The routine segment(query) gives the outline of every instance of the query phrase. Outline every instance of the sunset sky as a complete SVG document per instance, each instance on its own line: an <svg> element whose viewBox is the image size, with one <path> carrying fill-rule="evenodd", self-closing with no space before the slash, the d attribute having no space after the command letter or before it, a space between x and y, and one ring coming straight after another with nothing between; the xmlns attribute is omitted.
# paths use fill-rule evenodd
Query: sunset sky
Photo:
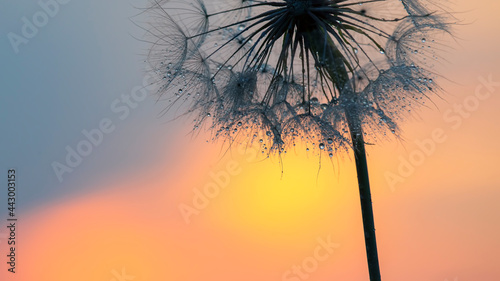
<svg viewBox="0 0 500 281"><path fill-rule="evenodd" d="M348 154L333 159L308 152L301 146L283 156L266 159L254 148L237 147L227 152L223 143L207 143L208 134L191 135L190 118L173 122L159 115L163 108L150 97L139 100L125 112L115 110L143 84L145 45L134 39L142 34L130 19L146 1L104 1L90 0L61 3L57 13L16 53L6 36L11 32L21 33L24 17L30 18L42 8L34 1L3 1L0 5L0 83L2 90L0 97L0 166L3 177L0 197L0 279L22 281L139 281L162 280L185 281L223 281L227 280L294 281L368 280L361 214L353 156ZM500 69L499 2L492 0L474 1L456 0L450 5L460 23L454 29L456 41L437 70L445 77L438 82L445 91L427 108L421 109L416 117L403 125L403 138L367 147L381 270L383 281L500 281L500 186L497 139L500 135ZM16 274L7 273L7 230L6 175L9 168L15 168L18 176ZM65 163L69 148L75 149L89 131L105 127L110 130L72 170L58 177L53 168L55 162ZM301 274L288 274L300 267Z"/></svg>

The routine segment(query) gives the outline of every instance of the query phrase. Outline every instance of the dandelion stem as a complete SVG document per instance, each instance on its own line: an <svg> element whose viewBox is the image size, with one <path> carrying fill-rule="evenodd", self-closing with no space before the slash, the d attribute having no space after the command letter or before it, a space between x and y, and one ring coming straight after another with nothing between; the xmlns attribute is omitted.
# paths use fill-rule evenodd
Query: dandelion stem
<svg viewBox="0 0 500 281"><path fill-rule="evenodd" d="M343 62L345 59L328 35L326 29L319 28L308 31L305 36L308 40L310 49L316 54L316 61L320 62L320 67L325 69L329 75L327 78L331 80L336 86L343 100L352 100L352 104L346 104L345 113L350 133L354 153L362 212L362 216L367 257L370 279L370 281L381 281L375 230L368 170L367 161L360 114L356 105L356 94L352 91L348 81L349 77Z"/></svg>
<svg viewBox="0 0 500 281"><path fill-rule="evenodd" d="M356 167L361 205L366 249L368 265L369 269L370 281L380 281L381 279L375 231L374 218L372 204L368 170L366 153L365 148L365 144L362 132L360 131L361 125L358 116L348 116L348 124L351 134Z"/></svg>

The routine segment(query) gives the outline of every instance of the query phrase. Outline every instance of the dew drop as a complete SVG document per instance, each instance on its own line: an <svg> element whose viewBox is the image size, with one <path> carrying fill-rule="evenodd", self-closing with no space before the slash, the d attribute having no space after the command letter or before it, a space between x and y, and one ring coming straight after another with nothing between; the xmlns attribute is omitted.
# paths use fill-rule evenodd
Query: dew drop
<svg viewBox="0 0 500 281"><path fill-rule="evenodd" d="M321 150L325 149L325 144L324 143L320 143L319 146L319 147Z"/></svg>

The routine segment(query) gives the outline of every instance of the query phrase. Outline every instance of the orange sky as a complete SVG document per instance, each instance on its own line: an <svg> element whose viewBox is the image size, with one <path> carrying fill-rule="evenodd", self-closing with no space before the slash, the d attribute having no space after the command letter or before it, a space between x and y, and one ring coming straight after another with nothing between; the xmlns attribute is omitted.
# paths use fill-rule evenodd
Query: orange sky
<svg viewBox="0 0 500 281"><path fill-rule="evenodd" d="M348 157L331 162L325 156L318 174L318 159L314 154L290 153L284 159L285 171L282 178L277 158L259 161L253 159L252 151L234 151L220 160L220 145L205 144L201 137L195 141L180 139L177 148L181 152L178 159L165 159L162 165L101 184L101 191L41 207L23 216L19 227L18 274L8 280L71 281L174 280L190 281L207 280L283 280L284 273L295 265L301 265L306 277L287 280L368 280L358 195L353 164ZM496 161L500 158L500 151L496 145L499 134L498 115L500 86L494 87L491 96L479 102L456 129L443 116L456 104L462 104L473 95L480 84L478 77L492 77L493 81L500 81L498 46L500 42L498 34L500 3L494 0L471 3L460 0L453 10L462 12L456 16L465 21L456 30L459 45L447 57L451 62L440 71L453 82L442 81L446 101L435 101L439 109L421 110L419 118L405 125L405 142L388 142L368 149L374 207L382 274L384 281L464 280L500 281L500 241L500 183ZM401 181L392 186L385 180L388 172L396 174L401 163L420 150L415 141L429 138L435 129L442 130L446 141L436 144L435 149ZM322 247L323 261L317 258L314 251L328 238L337 245L331 252ZM214 192L207 200L197 199L198 208L193 207L194 189ZM0 270L1 279L6 276L5 263ZM5 243L1 243L1 253L5 252ZM304 271L308 264L315 270Z"/></svg>

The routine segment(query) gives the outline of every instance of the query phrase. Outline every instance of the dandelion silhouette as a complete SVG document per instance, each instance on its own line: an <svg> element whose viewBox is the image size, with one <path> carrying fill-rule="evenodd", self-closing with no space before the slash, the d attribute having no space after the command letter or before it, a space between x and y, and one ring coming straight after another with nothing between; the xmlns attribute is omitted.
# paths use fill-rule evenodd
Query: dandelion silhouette
<svg viewBox="0 0 500 281"><path fill-rule="evenodd" d="M195 129L205 126L214 132L214 139L222 138L229 141L259 142L270 153L282 153L297 142L313 143L332 157L337 153L352 149L357 169L369 270L371 281L380 280L380 275L365 149L365 144L393 135L399 136L399 124L409 116L412 109L424 104L439 87L434 83L435 75L432 71L439 50L443 48L442 36L450 33L445 10L435 3L419 0L298 0L263 1L241 0L188 0L177 2L156 0L148 10L152 21L147 30L148 41L153 44L147 58L151 68L158 76L159 98L168 102L165 112L174 110L182 114L195 114Z"/></svg>

